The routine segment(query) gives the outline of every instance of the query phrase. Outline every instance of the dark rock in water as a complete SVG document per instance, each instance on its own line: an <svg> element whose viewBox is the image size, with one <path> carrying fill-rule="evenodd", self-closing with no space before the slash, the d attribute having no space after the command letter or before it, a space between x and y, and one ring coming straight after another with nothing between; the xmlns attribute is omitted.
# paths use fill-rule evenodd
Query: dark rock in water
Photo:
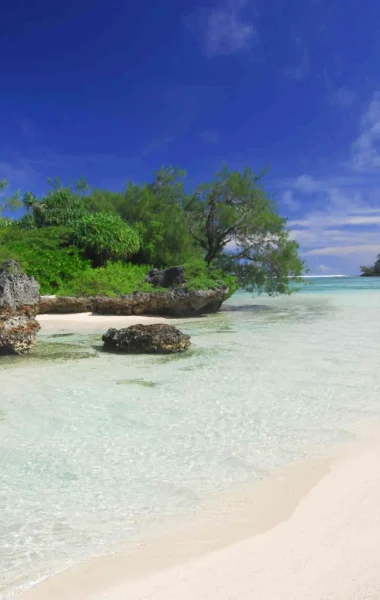
<svg viewBox="0 0 380 600"><path fill-rule="evenodd" d="M185 351L190 345L190 336L184 334L175 327L170 325L162 324L156 324L154 325L137 325L121 329L109 329L102 337L105 349L129 353L176 353Z"/></svg>
<svg viewBox="0 0 380 600"><path fill-rule="evenodd" d="M28 351L35 345L37 333L41 327L35 318L40 299L39 286L35 279L23 273L20 266L17 262L10 260L0 266L0 355L15 354L22 354Z"/></svg>
<svg viewBox="0 0 380 600"><path fill-rule="evenodd" d="M182 285L185 281L185 272L184 267L180 266L175 266L162 270L154 269L147 274L146 281L156 287L167 288L175 287Z"/></svg>

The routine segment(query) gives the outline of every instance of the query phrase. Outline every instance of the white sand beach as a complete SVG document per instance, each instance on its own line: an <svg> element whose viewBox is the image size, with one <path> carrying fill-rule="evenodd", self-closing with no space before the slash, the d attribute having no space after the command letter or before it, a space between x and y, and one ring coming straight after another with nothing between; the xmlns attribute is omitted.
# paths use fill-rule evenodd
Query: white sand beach
<svg viewBox="0 0 380 600"><path fill-rule="evenodd" d="M224 511L170 536L165 536L145 545L129 556L94 561L68 570L36 586L21 597L25 600L204 600L376 600L380 597L380 473L378 466L380 451L379 435L377 430L367 441L355 444L329 465L328 459L318 459L291 469L288 474L265 483L250 494L225 504Z"/></svg>
<svg viewBox="0 0 380 600"><path fill-rule="evenodd" d="M37 316L37 319L41 325L43 332L58 332L64 330L72 332L85 332L89 330L100 330L105 331L107 327L126 327L138 324L173 323L175 320L162 317L148 316L127 316L97 315L90 312L88 313L58 314L42 314Z"/></svg>
<svg viewBox="0 0 380 600"><path fill-rule="evenodd" d="M306 293L290 298L252 300L248 295L238 294L218 315L185 321L152 317L113 317L84 314L38 316L42 328L38 346L30 356L3 361L1 376L4 390L0 412L2 435L2 497L6 498L6 519L0 519L0 597L37 600L380 600L380 484L379 385L377 373L380 332L378 317L379 295L377 290L365 292ZM108 328L155 322L173 323L193 338L189 353L172 357L114 354L101 351L100 336Z"/></svg>

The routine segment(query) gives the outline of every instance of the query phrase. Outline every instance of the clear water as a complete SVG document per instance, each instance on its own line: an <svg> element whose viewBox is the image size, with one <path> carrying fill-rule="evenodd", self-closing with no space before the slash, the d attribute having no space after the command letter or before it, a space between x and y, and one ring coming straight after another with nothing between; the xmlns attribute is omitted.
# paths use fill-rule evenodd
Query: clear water
<svg viewBox="0 0 380 600"><path fill-rule="evenodd" d="M220 491L252 483L278 467L350 438L353 425L380 418L380 381L377 374L380 343L380 279L346 279L319 279L305 285L301 293L285 298L254 298L242 292L235 295L218 315L181 322L181 329L192 336L193 348L188 354L171 357L153 357L112 355L100 352L99 332L70 335L41 335L38 347L30 357L1 359L0 440L0 597L7 597L21 586L64 567L81 558L110 552L138 533L172 515L185 513Z"/></svg>

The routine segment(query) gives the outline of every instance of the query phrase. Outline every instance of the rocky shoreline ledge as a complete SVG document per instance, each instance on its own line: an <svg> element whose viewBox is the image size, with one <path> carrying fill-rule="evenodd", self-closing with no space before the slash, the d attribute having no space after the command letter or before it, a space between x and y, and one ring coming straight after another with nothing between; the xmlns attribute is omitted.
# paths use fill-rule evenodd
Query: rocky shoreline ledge
<svg viewBox="0 0 380 600"><path fill-rule="evenodd" d="M101 296L81 298L71 297L41 296L38 310L38 314L66 314L90 312L101 315L118 315L122 316L137 315L151 315L162 316L185 317L217 312L223 303L229 296L229 287L221 287L207 290L188 290L184 288L176 288L163 292L138 292L122 297L111 297Z"/></svg>
<svg viewBox="0 0 380 600"><path fill-rule="evenodd" d="M35 279L23 273L18 263L11 259L0 266L0 356L12 354L17 355L24 354L35 346L37 334L40 329L40 325L35 319L40 297L39 286Z"/></svg>

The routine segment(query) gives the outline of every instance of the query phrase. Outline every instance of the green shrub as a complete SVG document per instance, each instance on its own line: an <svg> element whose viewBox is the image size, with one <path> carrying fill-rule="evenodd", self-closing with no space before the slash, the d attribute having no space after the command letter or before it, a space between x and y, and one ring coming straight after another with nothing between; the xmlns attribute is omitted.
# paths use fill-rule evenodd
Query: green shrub
<svg viewBox="0 0 380 600"><path fill-rule="evenodd" d="M75 226L78 220L87 212L84 203L81 198L73 193L71 189L67 188L57 189L51 192L39 201L32 193L28 192L25 194L23 202L28 211L27 215L20 219L20 225L29 228L34 227L41 228L53 226L61 227L62 226Z"/></svg>
<svg viewBox="0 0 380 600"><path fill-rule="evenodd" d="M218 288L222 286L229 286L231 296L238 288L237 279L219 269L212 268L208 268L204 260L197 260L185 264L185 272L186 282L185 287L190 290L204 290Z"/></svg>
<svg viewBox="0 0 380 600"><path fill-rule="evenodd" d="M16 227L6 227L0 231L0 263L11 258L18 261L26 273L35 277L39 283L41 294L56 294L62 285L90 268L90 263L82 259L77 248L68 245L71 231L65 228L50 228L26 230Z"/></svg>
<svg viewBox="0 0 380 600"><path fill-rule="evenodd" d="M140 249L140 235L118 216L106 213L87 214L81 218L76 225L73 235L73 240L74 244L84 251L85 255L90 259L95 267L100 266L105 266L109 260L127 259Z"/></svg>
<svg viewBox="0 0 380 600"><path fill-rule="evenodd" d="M154 290L152 286L144 281L147 274L151 268L150 266L141 266L118 262L114 263L108 263L107 266L96 269L85 269L82 273L78 273L75 277L60 287L59 291L59 295L77 296L77 297L103 295L113 297L126 295L138 291L150 292Z"/></svg>

